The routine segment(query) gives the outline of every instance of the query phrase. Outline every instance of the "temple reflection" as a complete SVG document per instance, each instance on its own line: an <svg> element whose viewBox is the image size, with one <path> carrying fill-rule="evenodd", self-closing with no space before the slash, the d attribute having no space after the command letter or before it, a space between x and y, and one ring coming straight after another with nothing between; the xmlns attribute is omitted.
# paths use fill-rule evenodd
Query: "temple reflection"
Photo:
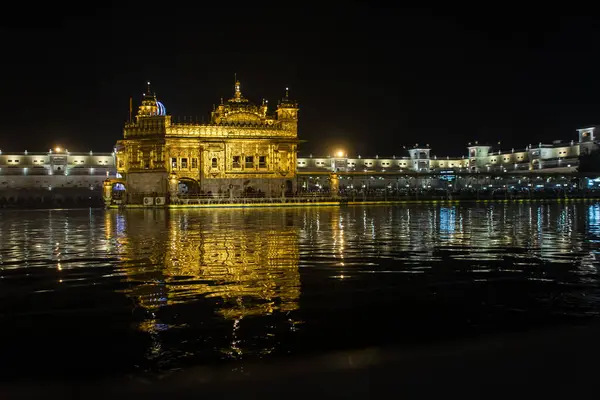
<svg viewBox="0 0 600 400"><path fill-rule="evenodd" d="M220 299L219 314L228 319L237 319L253 315L267 315L277 310L285 312L297 309L300 292L298 233L292 223L288 227L283 223L263 220L241 223L236 211L219 210L211 213L201 223L190 221L190 214L185 212L172 215L169 224L169 237L165 257L165 282L171 289L167 304L190 301L198 296ZM282 216L266 212L261 218L277 218Z"/></svg>
<svg viewBox="0 0 600 400"><path fill-rule="evenodd" d="M300 288L298 230L294 221L293 211L285 212L230 210L185 210L173 212L166 210L129 210L106 212L105 222L107 234L120 249L121 269L129 286L125 293L137 304L134 310L139 319L138 329L148 333L154 338L147 357L151 358L165 351L159 335L162 331L198 323L192 315L187 319L181 317L176 321L166 316L165 311L195 303L201 304L225 321L231 321L231 328L226 335L232 339L223 351L233 358L242 354L242 346L235 338L243 318L262 317L278 314L285 314L286 329L293 331L299 322L288 313L299 309ZM263 344L261 351L269 351L271 344Z"/></svg>
<svg viewBox="0 0 600 400"><path fill-rule="evenodd" d="M217 349L228 358L238 358L251 352L268 353L282 344L281 337L295 331L301 322L299 301L301 289L300 264L303 268L305 289L312 286L310 274L324 273L326 277L346 282L366 280L378 273L421 273L433 280L445 274L459 274L467 279L523 279L564 281L566 273L577 275L578 283L597 280L597 244L600 240L600 204L493 204L455 204L384 207L338 207L266 210L147 210L107 211L105 218L106 238L119 255L119 272L123 277L122 291L135 303L134 313L138 328L154 338L147 357L158 357L178 347L163 338L176 336L178 331L196 331L203 341L201 345ZM206 333L203 323L208 319L219 326L219 333ZM188 353L198 352L196 342Z"/></svg>

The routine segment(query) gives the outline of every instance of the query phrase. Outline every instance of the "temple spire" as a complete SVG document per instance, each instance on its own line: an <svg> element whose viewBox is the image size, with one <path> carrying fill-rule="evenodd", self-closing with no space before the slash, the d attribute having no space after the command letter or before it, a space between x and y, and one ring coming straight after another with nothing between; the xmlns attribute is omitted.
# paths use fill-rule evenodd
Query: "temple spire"
<svg viewBox="0 0 600 400"><path fill-rule="evenodd" d="M147 81L147 90L146 95L151 95L151 85L150 81Z"/></svg>
<svg viewBox="0 0 600 400"><path fill-rule="evenodd" d="M235 87L235 93L234 95L236 100L239 100L241 97L240 82L236 80Z"/></svg>
<svg viewBox="0 0 600 400"><path fill-rule="evenodd" d="M289 96L289 87L286 87L285 90L285 97L288 98Z"/></svg>

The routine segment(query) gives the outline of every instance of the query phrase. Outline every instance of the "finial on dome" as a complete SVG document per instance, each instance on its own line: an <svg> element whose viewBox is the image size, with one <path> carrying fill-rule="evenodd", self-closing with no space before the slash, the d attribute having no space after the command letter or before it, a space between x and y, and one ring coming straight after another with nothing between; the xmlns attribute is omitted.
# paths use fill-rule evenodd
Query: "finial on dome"
<svg viewBox="0 0 600 400"><path fill-rule="evenodd" d="M235 87L235 99L240 99L241 97L240 83L239 80L236 80Z"/></svg>
<svg viewBox="0 0 600 400"><path fill-rule="evenodd" d="M147 90L146 94L149 95L151 95L151 85L150 81L147 81Z"/></svg>
<svg viewBox="0 0 600 400"><path fill-rule="evenodd" d="M289 96L289 87L286 87L285 90L285 97L288 98Z"/></svg>

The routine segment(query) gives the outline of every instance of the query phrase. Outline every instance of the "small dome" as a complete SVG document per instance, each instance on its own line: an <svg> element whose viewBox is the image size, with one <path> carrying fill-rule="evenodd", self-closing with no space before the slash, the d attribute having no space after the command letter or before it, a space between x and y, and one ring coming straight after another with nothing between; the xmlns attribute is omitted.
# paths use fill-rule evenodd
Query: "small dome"
<svg viewBox="0 0 600 400"><path fill-rule="evenodd" d="M157 101L156 100L157 110L157 115L161 116L165 116L166 114L166 109L164 105L161 102Z"/></svg>

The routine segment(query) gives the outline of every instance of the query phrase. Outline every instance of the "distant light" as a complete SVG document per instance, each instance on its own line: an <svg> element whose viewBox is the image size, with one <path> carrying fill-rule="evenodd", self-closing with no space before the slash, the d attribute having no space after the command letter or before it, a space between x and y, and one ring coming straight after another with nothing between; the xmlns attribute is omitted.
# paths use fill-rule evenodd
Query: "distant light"
<svg viewBox="0 0 600 400"><path fill-rule="evenodd" d="M61 148L60 147L56 147L54 150L56 151L54 152L58 152L57 153L61 151Z"/></svg>
<svg viewBox="0 0 600 400"><path fill-rule="evenodd" d="M343 151L341 151L341 150L337 152L338 157L343 157L344 154Z"/></svg>

